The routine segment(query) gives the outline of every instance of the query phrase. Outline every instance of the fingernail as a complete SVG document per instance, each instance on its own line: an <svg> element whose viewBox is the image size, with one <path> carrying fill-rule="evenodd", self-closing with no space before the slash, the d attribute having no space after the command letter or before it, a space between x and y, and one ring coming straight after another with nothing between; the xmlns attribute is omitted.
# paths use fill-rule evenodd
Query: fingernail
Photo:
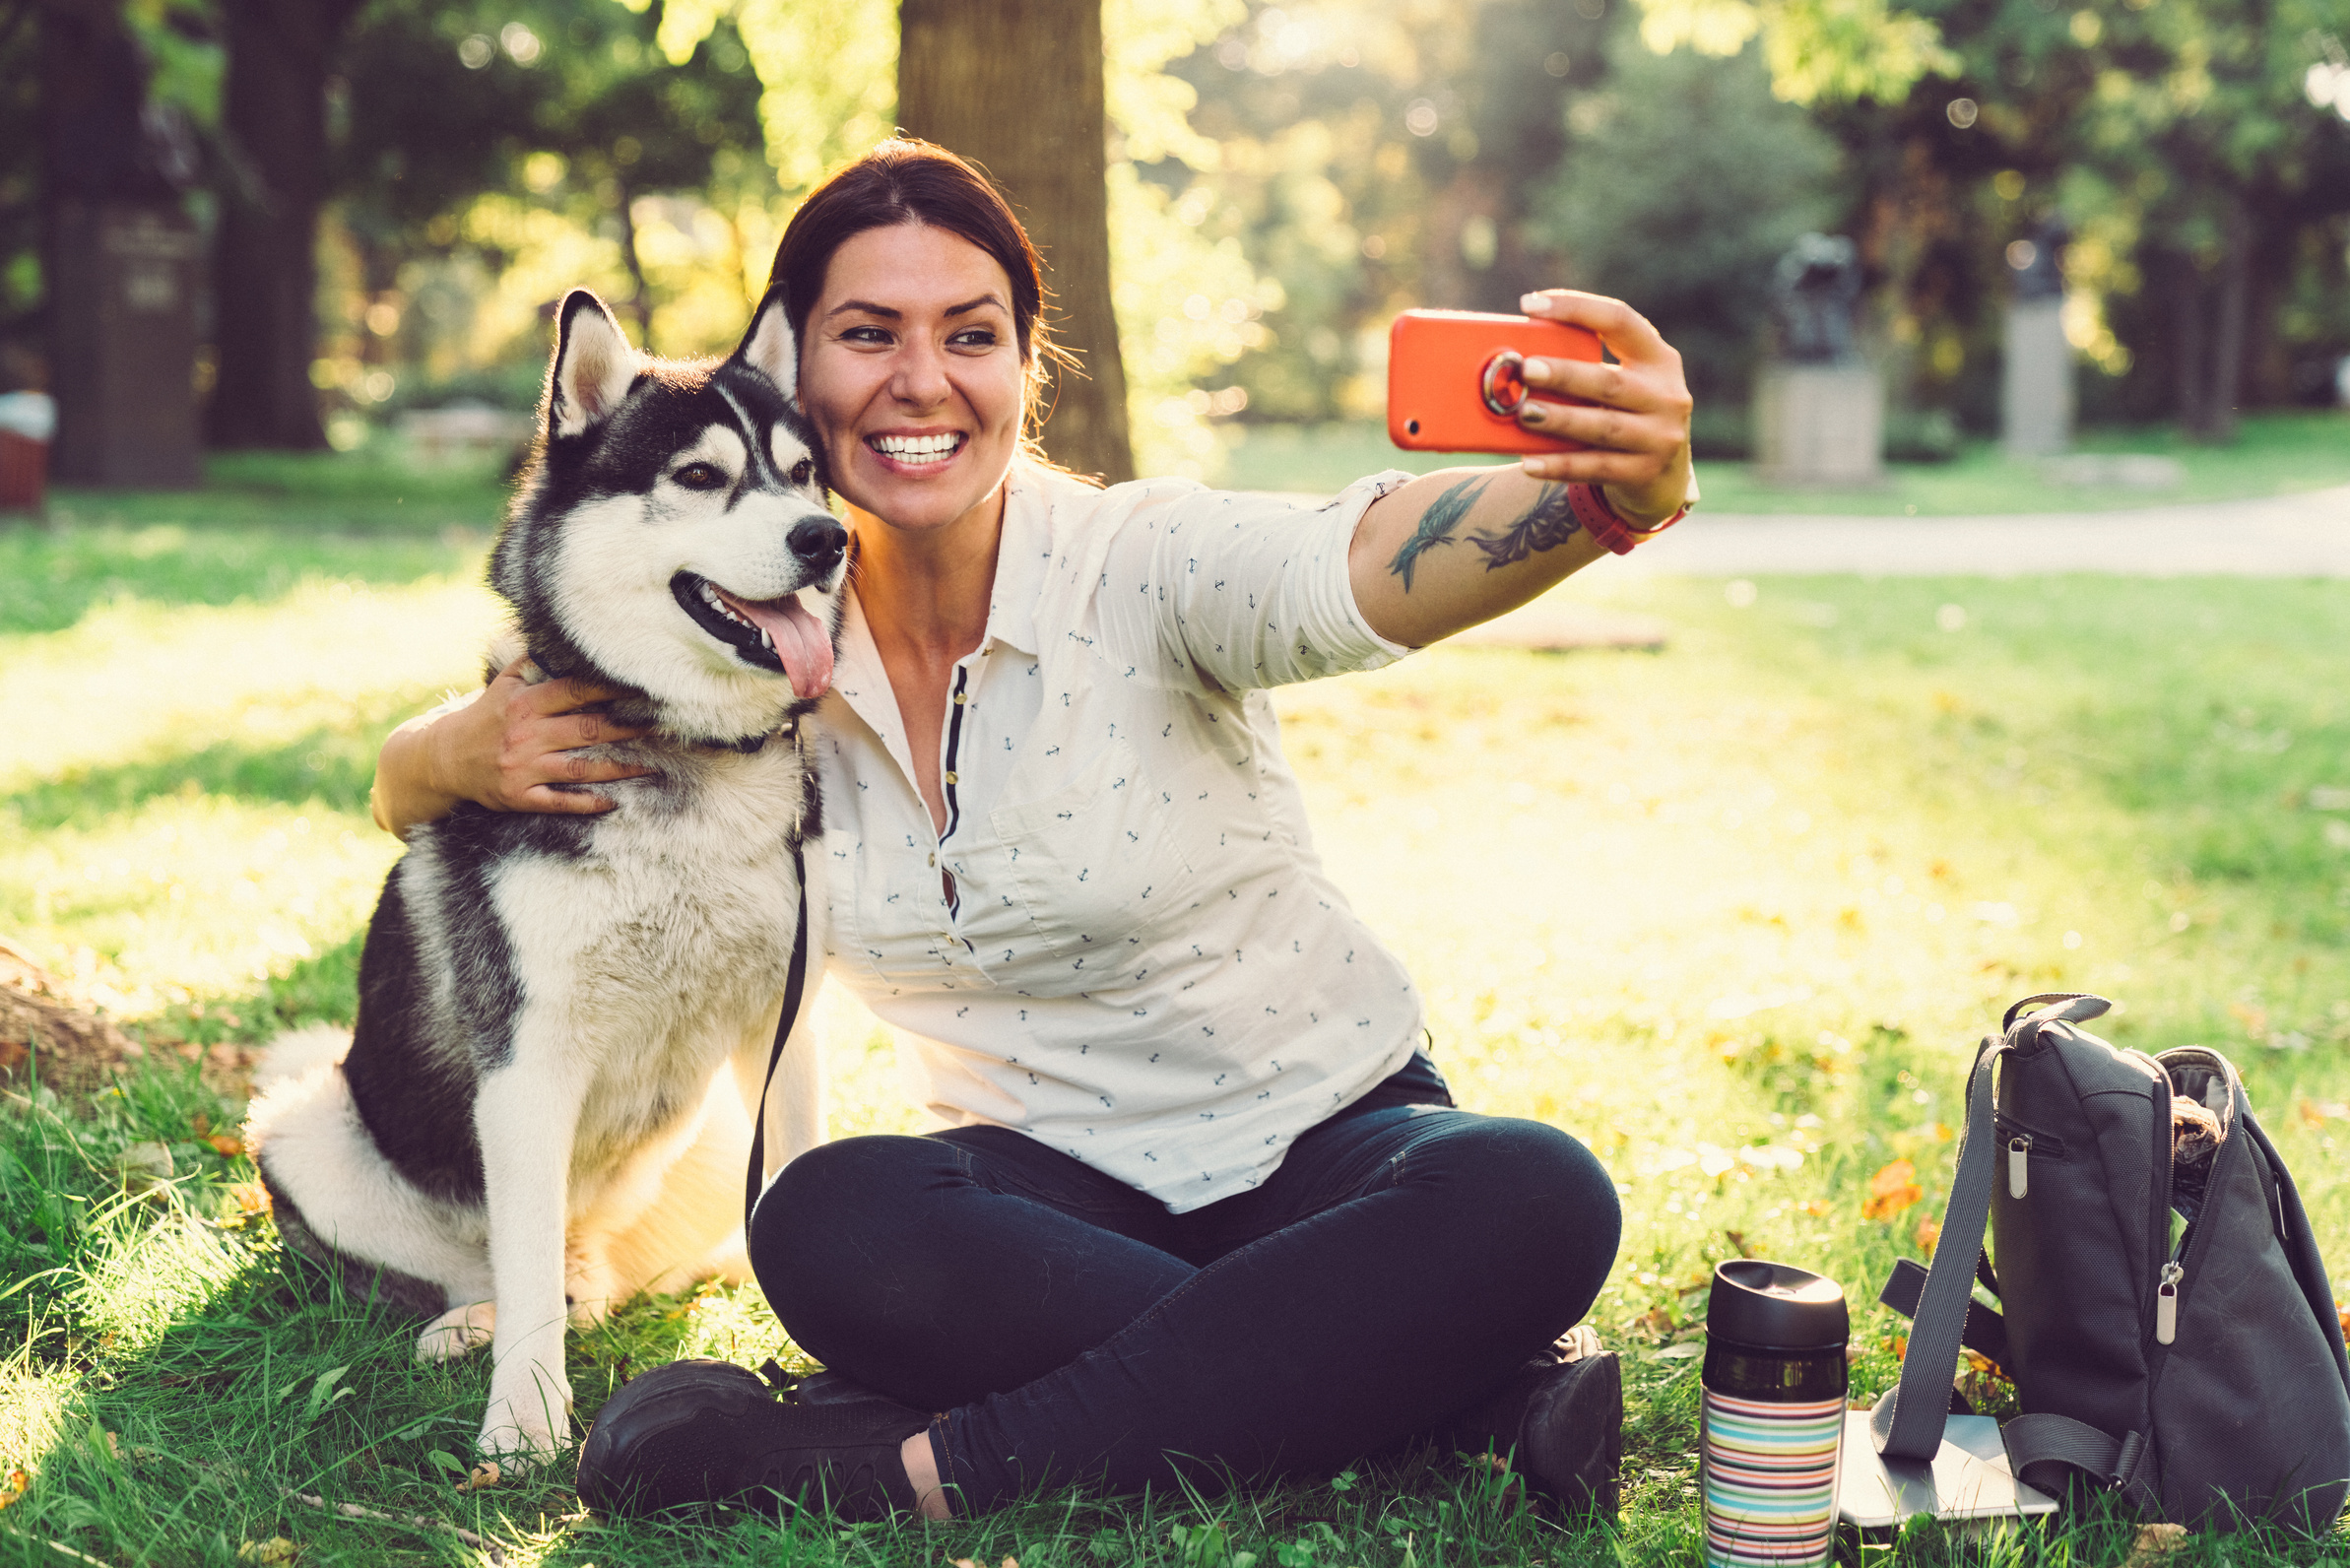
<svg viewBox="0 0 2350 1568"><path fill-rule="evenodd" d="M1522 295L1519 303L1522 311L1532 313L1546 303L1546 295L1538 293L1529 293Z"/></svg>
<svg viewBox="0 0 2350 1568"><path fill-rule="evenodd" d="M1527 377L1547 377L1552 369L1545 359L1534 358L1523 360L1522 371Z"/></svg>

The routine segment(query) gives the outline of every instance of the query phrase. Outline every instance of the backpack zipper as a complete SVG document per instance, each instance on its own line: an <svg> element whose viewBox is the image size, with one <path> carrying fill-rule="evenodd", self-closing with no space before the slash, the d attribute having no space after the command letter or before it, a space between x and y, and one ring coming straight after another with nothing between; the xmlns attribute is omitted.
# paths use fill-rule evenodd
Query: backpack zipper
<svg viewBox="0 0 2350 1568"><path fill-rule="evenodd" d="M2157 1292L2155 1339L2160 1345L2171 1345L2176 1338L2179 1285L2186 1273L2183 1263L2171 1260L2163 1266Z"/></svg>
<svg viewBox="0 0 2350 1568"><path fill-rule="evenodd" d="M2050 1135L2036 1132L2010 1117L2000 1115L1994 1117L1994 1130L2004 1145L2008 1190L2011 1198L2021 1200L2029 1194L2029 1158L2036 1151L2042 1158L2060 1159L2065 1156L2065 1146L2061 1141Z"/></svg>

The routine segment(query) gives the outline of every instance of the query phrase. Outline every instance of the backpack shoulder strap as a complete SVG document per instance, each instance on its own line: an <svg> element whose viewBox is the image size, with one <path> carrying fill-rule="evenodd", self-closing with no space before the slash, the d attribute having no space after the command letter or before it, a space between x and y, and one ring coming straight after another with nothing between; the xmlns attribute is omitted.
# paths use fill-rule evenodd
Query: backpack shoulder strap
<svg viewBox="0 0 2350 1568"><path fill-rule="evenodd" d="M1991 1202L1993 1172L1993 1069L2007 1044L1995 1036L1982 1041L1970 1078L1967 1113L1958 1163L1931 1268L1917 1301L1911 1337L1899 1384L1880 1398L1871 1411L1872 1441L1882 1456L1930 1462L1940 1448L1949 1403L1949 1392L1970 1304L1975 1261L1982 1249Z"/></svg>
<svg viewBox="0 0 2350 1568"><path fill-rule="evenodd" d="M2134 1506L2160 1515L2160 1497L2138 1471L2151 1447L2142 1431L2118 1440L2099 1428L2052 1411L2015 1416L2003 1423L2000 1433L2012 1474L2021 1481L2060 1495L2065 1486L2065 1470L2049 1471L2046 1467L2060 1466L2083 1471L2119 1492Z"/></svg>
<svg viewBox="0 0 2350 1568"><path fill-rule="evenodd" d="M764 1172L765 1113L768 1093L801 1007L805 990L809 956L808 893L805 861L801 847L796 842L793 849L793 866L798 884L798 918L784 1000L754 1118L746 1178L745 1240L748 1246L752 1211L761 1193Z"/></svg>

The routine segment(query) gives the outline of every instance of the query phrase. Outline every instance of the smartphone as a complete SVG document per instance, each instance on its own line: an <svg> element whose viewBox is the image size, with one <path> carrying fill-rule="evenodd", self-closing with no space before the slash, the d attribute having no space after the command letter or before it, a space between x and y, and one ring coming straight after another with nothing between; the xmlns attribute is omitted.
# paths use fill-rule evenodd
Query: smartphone
<svg viewBox="0 0 2350 1568"><path fill-rule="evenodd" d="M1582 443L1531 432L1516 423L1516 411L1528 391L1519 367L1526 358L1566 359L1599 362L1602 355L1599 338L1586 328L1524 316L1414 308L1401 313L1391 327L1388 414L1390 439L1399 447L1419 450L1507 453L1539 453L1581 449Z"/></svg>

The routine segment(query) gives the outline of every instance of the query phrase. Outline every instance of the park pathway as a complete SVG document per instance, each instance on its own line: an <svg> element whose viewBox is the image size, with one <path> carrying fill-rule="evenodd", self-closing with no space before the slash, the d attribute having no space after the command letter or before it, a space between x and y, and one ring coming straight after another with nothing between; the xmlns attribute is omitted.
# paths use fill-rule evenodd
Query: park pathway
<svg viewBox="0 0 2350 1568"><path fill-rule="evenodd" d="M2350 486L2286 496L2157 506L2118 511L1983 516L1894 517L1708 514L1704 510L1625 559L1630 568L1665 574L1740 576L1809 574L2018 576L2067 572L2140 576L2224 575L2350 578Z"/></svg>

